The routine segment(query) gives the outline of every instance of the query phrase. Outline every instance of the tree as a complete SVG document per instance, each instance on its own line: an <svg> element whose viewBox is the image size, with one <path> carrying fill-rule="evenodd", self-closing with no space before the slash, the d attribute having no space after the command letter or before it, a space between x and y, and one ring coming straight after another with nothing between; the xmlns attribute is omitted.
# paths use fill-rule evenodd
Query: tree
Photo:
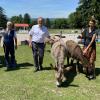
<svg viewBox="0 0 100 100"><path fill-rule="evenodd" d="M45 22L46 27L50 28L51 26L50 20L51 19L47 18L46 17Z"/></svg>
<svg viewBox="0 0 100 100"><path fill-rule="evenodd" d="M69 16L68 20L69 26L70 28L74 28L75 26L75 20L76 22L75 17L75 13L71 13Z"/></svg>
<svg viewBox="0 0 100 100"><path fill-rule="evenodd" d="M100 0L92 0L91 5L92 9L92 13L95 18L98 22L98 24L97 22L99 29L100 27L100 12L99 14L100 10Z"/></svg>
<svg viewBox="0 0 100 100"><path fill-rule="evenodd" d="M7 21L7 17L4 12L4 10L1 6L0 9L0 27L4 27L5 29Z"/></svg>
<svg viewBox="0 0 100 100"><path fill-rule="evenodd" d="M75 28L79 28L83 26L86 26L90 18L93 16L97 19L95 20L98 20L98 24L100 24L100 12L99 14L100 8L100 0L79 0L79 5L76 9L76 12L73 13L75 18L74 19L73 17L74 21L70 21L69 25L70 24L71 26L72 22L76 25L74 25ZM71 20L70 15L69 16L68 20ZM71 15L72 17L72 14Z"/></svg>
<svg viewBox="0 0 100 100"><path fill-rule="evenodd" d="M19 16L12 16L10 20L14 23L20 23L20 21Z"/></svg>
<svg viewBox="0 0 100 100"><path fill-rule="evenodd" d="M24 13L24 23L30 24L31 20L30 16L27 12L25 15Z"/></svg>
<svg viewBox="0 0 100 100"><path fill-rule="evenodd" d="M37 20L35 19L31 19L30 28L34 25L38 24L37 23Z"/></svg>
<svg viewBox="0 0 100 100"><path fill-rule="evenodd" d="M23 18L21 14L18 16L12 16L10 20L14 23L23 23Z"/></svg>
<svg viewBox="0 0 100 100"><path fill-rule="evenodd" d="M68 27L67 19L63 18L58 18L54 20L54 28L61 29L69 28Z"/></svg>
<svg viewBox="0 0 100 100"><path fill-rule="evenodd" d="M23 18L21 14L19 16L19 23L23 23Z"/></svg>

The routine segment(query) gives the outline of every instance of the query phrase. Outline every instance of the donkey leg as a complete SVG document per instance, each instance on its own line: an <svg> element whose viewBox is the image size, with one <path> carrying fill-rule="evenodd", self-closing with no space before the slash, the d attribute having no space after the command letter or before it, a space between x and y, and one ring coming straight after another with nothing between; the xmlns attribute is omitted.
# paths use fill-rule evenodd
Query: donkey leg
<svg viewBox="0 0 100 100"><path fill-rule="evenodd" d="M56 71L56 83L57 87L60 87L62 82L61 75L61 70L58 69L57 73Z"/></svg>
<svg viewBox="0 0 100 100"><path fill-rule="evenodd" d="M69 57L67 55L67 66L69 66Z"/></svg>
<svg viewBox="0 0 100 100"><path fill-rule="evenodd" d="M80 73L79 70L79 60L77 60L76 67L76 73L79 74Z"/></svg>
<svg viewBox="0 0 100 100"><path fill-rule="evenodd" d="M57 68L55 76L56 78L56 83L57 87L60 87L62 82L62 69L61 64L60 66L57 62L56 64L56 68Z"/></svg>
<svg viewBox="0 0 100 100"><path fill-rule="evenodd" d="M94 69L95 68L91 67L89 68L88 69L88 76L87 77L89 80L94 79L95 79L94 73L95 75L94 70Z"/></svg>
<svg viewBox="0 0 100 100"><path fill-rule="evenodd" d="M91 69L90 79L95 79L96 78L95 71L95 64L94 63L90 64L92 65L92 71Z"/></svg>

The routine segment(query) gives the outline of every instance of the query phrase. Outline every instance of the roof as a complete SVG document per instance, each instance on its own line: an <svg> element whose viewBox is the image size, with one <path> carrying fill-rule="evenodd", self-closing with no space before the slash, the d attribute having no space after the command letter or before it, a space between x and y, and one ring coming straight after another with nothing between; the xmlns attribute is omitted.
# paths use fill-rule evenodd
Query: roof
<svg viewBox="0 0 100 100"><path fill-rule="evenodd" d="M15 27L29 27L29 24L24 24L26 23L21 24L17 23L16 22Z"/></svg>

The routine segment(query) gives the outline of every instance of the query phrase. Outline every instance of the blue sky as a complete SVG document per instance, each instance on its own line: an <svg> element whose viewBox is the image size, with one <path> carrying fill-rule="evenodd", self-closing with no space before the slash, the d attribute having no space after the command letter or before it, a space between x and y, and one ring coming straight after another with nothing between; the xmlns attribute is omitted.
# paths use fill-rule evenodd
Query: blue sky
<svg viewBox="0 0 100 100"><path fill-rule="evenodd" d="M44 17L45 18L64 18L68 17L68 16L70 13L75 11L76 7L78 7L78 4L79 0L0 0L0 6L4 8L7 16L10 17L12 16L21 14L24 15L25 13L29 13L30 14L32 18L36 18L40 16Z"/></svg>

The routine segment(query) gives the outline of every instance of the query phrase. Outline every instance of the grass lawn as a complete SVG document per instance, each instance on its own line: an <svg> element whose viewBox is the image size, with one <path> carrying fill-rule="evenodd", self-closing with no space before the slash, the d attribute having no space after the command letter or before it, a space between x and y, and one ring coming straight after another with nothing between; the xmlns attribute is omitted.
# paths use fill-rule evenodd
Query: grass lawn
<svg viewBox="0 0 100 100"><path fill-rule="evenodd" d="M32 53L31 49L27 46L19 46L18 50L16 50L16 58L19 68L18 70L12 71L4 71L7 69L1 63L0 68L0 100L100 100L100 75L99 77L100 71L100 46L97 46L97 51L96 70L96 80L92 80L90 81L86 78L84 74L81 73L77 75L73 73L69 73L69 76L68 81L63 87L59 88L57 88L55 84L54 69L53 71L50 67L50 63L54 63L51 57L49 52L46 51L50 50L50 47L48 45L45 50L44 63L43 65L45 70L34 73L33 70L34 70L33 63ZM3 55L3 50L4 49L0 48L0 55L2 60L4 59Z"/></svg>

